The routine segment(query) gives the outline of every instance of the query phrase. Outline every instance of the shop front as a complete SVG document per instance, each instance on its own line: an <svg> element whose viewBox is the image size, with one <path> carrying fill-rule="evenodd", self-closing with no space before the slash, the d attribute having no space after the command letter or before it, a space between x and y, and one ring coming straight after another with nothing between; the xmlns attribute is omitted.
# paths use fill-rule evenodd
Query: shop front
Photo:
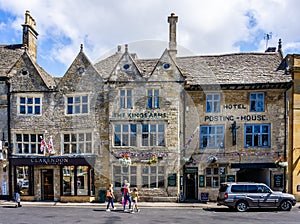
<svg viewBox="0 0 300 224"><path fill-rule="evenodd" d="M95 199L94 196L95 189L94 184L94 169L95 157L67 157L63 156L39 157L17 157L11 158L13 187L18 182L22 182L22 200L39 201L50 201L73 202L89 202Z"/></svg>

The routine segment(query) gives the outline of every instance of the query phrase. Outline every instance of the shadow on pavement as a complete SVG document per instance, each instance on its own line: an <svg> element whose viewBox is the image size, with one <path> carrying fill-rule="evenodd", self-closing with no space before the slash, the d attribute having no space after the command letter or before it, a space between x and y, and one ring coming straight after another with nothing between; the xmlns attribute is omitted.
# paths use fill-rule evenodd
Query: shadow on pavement
<svg viewBox="0 0 300 224"><path fill-rule="evenodd" d="M245 212L257 212L255 213L260 212L289 212L287 211L281 211L275 208L253 208L249 209ZM233 209L227 208L223 208L223 207L221 208L204 208L202 209L206 211L217 212L229 212L238 213L242 213L244 212L239 212Z"/></svg>

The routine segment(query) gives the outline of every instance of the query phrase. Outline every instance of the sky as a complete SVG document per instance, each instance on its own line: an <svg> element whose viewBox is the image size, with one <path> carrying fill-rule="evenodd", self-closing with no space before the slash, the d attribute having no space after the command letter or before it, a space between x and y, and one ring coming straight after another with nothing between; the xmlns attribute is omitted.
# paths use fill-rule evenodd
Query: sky
<svg viewBox="0 0 300 224"><path fill-rule="evenodd" d="M0 0L0 44L20 44L22 40L22 26L26 10L30 11L31 16L35 19L38 37L37 63L53 76L63 76L79 52L81 43L85 53L93 63L117 51L117 46L121 45L124 52L124 45L128 44L130 53L137 53L139 58L159 58L168 46L169 36L169 25L166 18L172 13L178 16L177 31L178 56L197 55L211 55L244 52L264 52L267 47L277 47L280 38L284 54L300 54L300 29L299 0L293 0L147 0L25 0Z"/></svg>

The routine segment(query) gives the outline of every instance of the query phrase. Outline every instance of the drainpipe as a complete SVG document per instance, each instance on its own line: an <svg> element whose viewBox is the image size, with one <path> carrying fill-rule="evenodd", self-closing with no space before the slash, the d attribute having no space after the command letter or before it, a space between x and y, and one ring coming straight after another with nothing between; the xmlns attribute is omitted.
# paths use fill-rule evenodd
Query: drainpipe
<svg viewBox="0 0 300 224"><path fill-rule="evenodd" d="M284 119L285 123L284 121L284 131L285 129L284 136L284 152L283 156L285 161L288 161L286 160L287 158L287 90L288 92L287 88L284 93L284 102L285 106ZM283 178L283 192L286 193L286 175L287 169L288 168L284 167Z"/></svg>
<svg viewBox="0 0 300 224"><path fill-rule="evenodd" d="M6 81L7 89L7 126L8 144L7 155L7 159L9 163L9 177L8 175L9 181L9 198L12 199L13 199L12 179L12 173L11 156L12 151L11 136L11 101L10 96L11 98L10 89L10 84L8 80Z"/></svg>

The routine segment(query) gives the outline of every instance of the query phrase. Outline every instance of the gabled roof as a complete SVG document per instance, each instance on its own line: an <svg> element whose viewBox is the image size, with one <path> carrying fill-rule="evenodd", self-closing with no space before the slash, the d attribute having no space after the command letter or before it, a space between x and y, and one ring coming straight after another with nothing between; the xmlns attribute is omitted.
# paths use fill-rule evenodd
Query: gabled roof
<svg viewBox="0 0 300 224"><path fill-rule="evenodd" d="M122 52L116 52L116 53L102 60L101 60L94 65L95 67L101 75L103 79L108 79L111 73L118 62L121 58L123 54Z"/></svg>
<svg viewBox="0 0 300 224"><path fill-rule="evenodd" d="M142 81L144 80L134 60L128 52L127 50L122 56L112 71L108 79L110 81L123 82L138 81Z"/></svg>
<svg viewBox="0 0 300 224"><path fill-rule="evenodd" d="M182 75L180 70L167 49L165 49L165 50L153 69L152 73L148 79L148 81L176 81L174 82L180 81L184 81L184 77Z"/></svg>
<svg viewBox="0 0 300 224"><path fill-rule="evenodd" d="M213 85L217 84L228 85L266 83L287 83L293 81L290 75L286 74L285 69L282 65L282 60L278 52L268 52L266 53L238 53L219 55L197 56L177 57L175 61L185 80L188 85ZM101 61L96 64L98 70L106 77L113 70L121 56L117 53ZM138 68L144 78L148 79L160 59L136 59L135 61Z"/></svg>
<svg viewBox="0 0 300 224"><path fill-rule="evenodd" d="M57 82L58 80L58 88L62 88L68 91L86 91L92 87L92 83L91 82L97 82L97 83L102 82L103 79L89 59L82 50L82 47L80 51L65 74L61 79L56 79ZM91 79L91 76L93 76L93 79ZM90 86L88 83L88 82L90 82Z"/></svg>
<svg viewBox="0 0 300 224"><path fill-rule="evenodd" d="M0 45L0 76L6 77L8 72L11 68L16 62L20 57L23 54L24 50L22 47L22 44L19 44L15 45Z"/></svg>
<svg viewBox="0 0 300 224"><path fill-rule="evenodd" d="M13 91L47 91L55 89L55 82L51 75L50 75L33 60L26 50L19 58L7 72L7 76L12 80L13 85L12 87Z"/></svg>

